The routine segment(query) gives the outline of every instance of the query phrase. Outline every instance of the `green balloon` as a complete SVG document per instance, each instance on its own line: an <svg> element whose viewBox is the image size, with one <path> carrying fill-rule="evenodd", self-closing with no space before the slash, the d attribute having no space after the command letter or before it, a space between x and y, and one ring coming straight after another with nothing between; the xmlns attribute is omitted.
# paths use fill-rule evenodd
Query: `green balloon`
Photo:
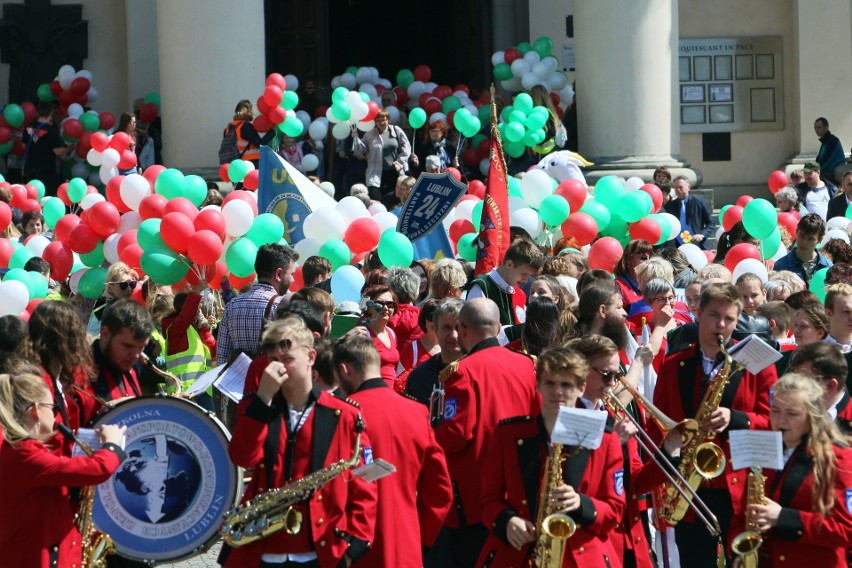
<svg viewBox="0 0 852 568"><path fill-rule="evenodd" d="M458 97L452 95L448 95L442 102L442 111L447 114L454 110L462 109L462 104Z"/></svg>
<svg viewBox="0 0 852 568"><path fill-rule="evenodd" d="M519 93L515 98L513 104L515 109L523 112L525 116L531 112L533 108L533 101L530 95L526 93Z"/></svg>
<svg viewBox="0 0 852 568"><path fill-rule="evenodd" d="M157 246L143 252L140 261L142 270L156 283L162 285L170 285L176 283L186 276L189 269L189 264L183 257L166 246Z"/></svg>
<svg viewBox="0 0 852 568"><path fill-rule="evenodd" d="M79 293L84 297L88 299L96 299L103 293L108 270L107 267L89 268L79 281L78 288Z"/></svg>
<svg viewBox="0 0 852 568"><path fill-rule="evenodd" d="M527 131L524 135L522 142L526 147L530 148L538 144L538 137L536 136L536 132L532 131Z"/></svg>
<svg viewBox="0 0 852 568"><path fill-rule="evenodd" d="M477 116L472 116L468 125L461 131L463 135L468 138L471 138L477 135L481 129L482 125L480 120Z"/></svg>
<svg viewBox="0 0 852 568"><path fill-rule="evenodd" d="M518 197L523 199L523 195L520 188L520 180L513 176L508 178L508 182L509 196L513 196Z"/></svg>
<svg viewBox="0 0 852 568"><path fill-rule="evenodd" d="M287 115L282 125L282 129L285 134L291 137L295 138L301 135L304 129L304 124L298 118L295 113L287 113Z"/></svg>
<svg viewBox="0 0 852 568"><path fill-rule="evenodd" d="M500 120L504 123L510 122L510 118L511 114L514 110L514 106L510 105L504 107L500 114ZM490 113L489 115L489 121L490 119Z"/></svg>
<svg viewBox="0 0 852 568"><path fill-rule="evenodd" d="M346 69L345 73L349 73L353 75L357 75L358 67L356 66L350 66Z"/></svg>
<svg viewBox="0 0 852 568"><path fill-rule="evenodd" d="M46 189L44 184L41 180L35 179L31 179L28 183L34 186L38 191L38 200L43 199L46 193Z"/></svg>
<svg viewBox="0 0 852 568"><path fill-rule="evenodd" d="M490 105L484 104L477 109L477 116L481 122L490 122ZM474 143L474 148L476 145Z"/></svg>
<svg viewBox="0 0 852 568"><path fill-rule="evenodd" d="M539 113L534 112L529 114L524 122L524 126L531 131L535 131L543 128L547 121L548 116L543 116Z"/></svg>
<svg viewBox="0 0 852 568"><path fill-rule="evenodd" d="M294 91L286 90L283 94L282 100L280 104L286 111L290 111L296 108L298 104L299 100L298 94Z"/></svg>
<svg viewBox="0 0 852 568"><path fill-rule="evenodd" d="M84 131L88 131L92 132L97 131L100 125L100 119L97 113L87 111L80 116L79 120L84 129Z"/></svg>
<svg viewBox="0 0 852 568"><path fill-rule="evenodd" d="M597 202L596 198L588 197L585 201L580 211L588 214L594 218L597 224L599 233L604 231L611 221L612 216L609 210L603 205Z"/></svg>
<svg viewBox="0 0 852 568"><path fill-rule="evenodd" d="M340 86L335 89L332 94L332 102L337 103L345 101L346 96L349 92L347 88Z"/></svg>
<svg viewBox="0 0 852 568"><path fill-rule="evenodd" d="M30 273L22 268L14 268L9 270L3 278L3 281L17 281L22 283L27 287L30 299L34 298L35 287L33 281L30 276Z"/></svg>
<svg viewBox="0 0 852 568"><path fill-rule="evenodd" d="M526 148L522 142L515 142L507 141L504 145L504 151L508 154L513 158L518 158L522 156L525 152Z"/></svg>
<svg viewBox="0 0 852 568"><path fill-rule="evenodd" d="M469 127L474 117L467 108L458 108L454 116L453 122L457 130L461 131Z"/></svg>
<svg viewBox="0 0 852 568"><path fill-rule="evenodd" d="M425 124L427 118L425 110L419 107L414 107L409 115L409 123L413 128L417 129L421 127Z"/></svg>
<svg viewBox="0 0 852 568"><path fill-rule="evenodd" d="M235 159L229 164L228 171L228 175L231 182L236 183L242 182L250 170L250 164L240 159ZM159 176L157 180L157 185L159 185ZM161 177L165 171L160 174ZM158 189L157 193L159 193Z"/></svg>
<svg viewBox="0 0 852 568"><path fill-rule="evenodd" d="M43 275L37 272L31 271L28 273L33 286L30 297L32 299L42 299L48 294L48 281Z"/></svg>
<svg viewBox="0 0 852 568"><path fill-rule="evenodd" d="M742 219L744 227L748 233L757 239L764 239L768 237L776 230L778 225L777 212L774 206L764 199L758 198L748 202L744 208Z"/></svg>
<svg viewBox="0 0 852 568"><path fill-rule="evenodd" d="M69 200L73 203L79 203L86 195L88 188L86 182L81 178L73 178L68 182L67 189L67 193Z"/></svg>
<svg viewBox="0 0 852 568"><path fill-rule="evenodd" d="M607 225L605 229L600 229L599 225L599 231L605 236L612 236L620 241L627 235L629 239L628 224L618 215L611 215L610 221Z"/></svg>
<svg viewBox="0 0 852 568"><path fill-rule="evenodd" d="M186 175L184 181L184 196L197 207L200 207L206 198L207 194L207 184L202 177L195 175Z"/></svg>
<svg viewBox="0 0 852 568"><path fill-rule="evenodd" d="M239 277L244 278L249 276L255 271L254 266L258 249L257 245L249 239L241 238L231 244L226 253L226 265L231 273Z"/></svg>
<svg viewBox="0 0 852 568"><path fill-rule="evenodd" d="M536 39L533 45L533 49L543 58L548 56L552 53L553 47L553 43L551 39L547 36L543 36Z"/></svg>
<svg viewBox="0 0 852 568"><path fill-rule="evenodd" d="M64 216L66 212L65 206L61 199L57 197L48 197L42 204L42 213L48 227L53 228L62 216Z"/></svg>
<svg viewBox="0 0 852 568"><path fill-rule="evenodd" d="M351 108L349 104L345 101L341 101L333 104L331 109L333 114L337 119L341 121L346 121L350 119L351 113Z"/></svg>
<svg viewBox="0 0 852 568"><path fill-rule="evenodd" d="M570 212L570 208L566 199L560 195L553 194L546 197L542 201L538 212L542 220L548 225L552 227L559 226L568 218Z"/></svg>
<svg viewBox="0 0 852 568"><path fill-rule="evenodd" d="M268 244L277 243L281 239L284 232L284 225L280 218L276 215L271 213L264 213L257 216L252 223L252 225L245 237L253 242L259 247Z"/></svg>
<svg viewBox="0 0 852 568"><path fill-rule="evenodd" d="M168 168L160 173L157 177L155 184L155 193L160 194L168 199L183 196L185 183L185 176L181 171L173 168Z"/></svg>
<svg viewBox="0 0 852 568"><path fill-rule="evenodd" d="M532 48L531 44L528 42L520 42L517 47L518 51L520 51L522 55L524 55L529 52Z"/></svg>
<svg viewBox="0 0 852 568"><path fill-rule="evenodd" d="M526 113L516 108L510 114L508 122L515 122L524 125L526 121L527 117Z"/></svg>
<svg viewBox="0 0 852 568"><path fill-rule="evenodd" d="M507 142L518 143L522 141L525 134L525 130L522 123L514 122L510 122L505 127L504 136Z"/></svg>
<svg viewBox="0 0 852 568"><path fill-rule="evenodd" d="M512 73L510 65L504 62L496 65L493 70L494 76L497 80L506 81L512 79L513 74Z"/></svg>
<svg viewBox="0 0 852 568"><path fill-rule="evenodd" d="M25 119L25 114L21 106L13 103L6 105L3 111L3 115L7 123L14 129L20 128L23 124Z"/></svg>
<svg viewBox="0 0 852 568"><path fill-rule="evenodd" d="M808 286L810 291L814 293L817 296L821 303L824 303L826 294L825 284L828 268L824 268L814 272Z"/></svg>
<svg viewBox="0 0 852 568"><path fill-rule="evenodd" d="M617 209L617 213L626 223L633 223L638 221L649 214L653 206L652 200L649 194L643 191L636 190L623 195L619 201Z"/></svg>
<svg viewBox="0 0 852 568"><path fill-rule="evenodd" d="M775 256L782 244L780 229L776 226L772 234L765 239L762 239L760 245L761 260L769 259Z"/></svg>
<svg viewBox="0 0 852 568"><path fill-rule="evenodd" d="M149 92L144 98L144 103L153 103L159 111L161 104L160 97L159 93L155 92Z"/></svg>
<svg viewBox="0 0 852 568"><path fill-rule="evenodd" d="M610 175L601 178L594 186L594 196L596 201L606 207L611 212L616 212L621 198L626 193L626 189L621 180L614 176Z"/></svg>
<svg viewBox="0 0 852 568"><path fill-rule="evenodd" d="M0 146L0 155L5 155L9 153L12 149L14 145L14 143L11 139L10 141L1 145Z"/></svg>
<svg viewBox="0 0 852 568"><path fill-rule="evenodd" d="M477 233L481 230L481 222L482 212L484 205L484 201L478 201L472 210L471 217L472 223L476 229Z"/></svg>
<svg viewBox="0 0 852 568"><path fill-rule="evenodd" d="M46 102L51 102L55 100L55 96L52 92L50 88L50 84L46 83L42 83L37 90L37 95L39 100Z"/></svg>
<svg viewBox="0 0 852 568"><path fill-rule="evenodd" d="M95 267L99 266L104 262L105 258L103 250L103 242L98 240L98 243L94 249L88 253L79 254L79 256L84 265L91 267Z"/></svg>
<svg viewBox="0 0 852 568"><path fill-rule="evenodd" d="M477 251L475 241L478 236L478 233L468 233L461 236L457 244L458 255L465 260L471 262L476 262L477 258Z"/></svg>
<svg viewBox="0 0 852 568"><path fill-rule="evenodd" d="M160 228L161 224L161 219L154 218L150 218L143 221L139 226L137 232L137 241L142 250L153 250L157 247L166 246L161 236Z"/></svg>
<svg viewBox="0 0 852 568"><path fill-rule="evenodd" d="M358 93L362 101L366 103L370 101L371 100L369 94L359 91Z"/></svg>
<svg viewBox="0 0 852 568"><path fill-rule="evenodd" d="M414 75L412 71L408 69L401 69L396 76L396 84L403 88L406 89L414 82Z"/></svg>
<svg viewBox="0 0 852 568"><path fill-rule="evenodd" d="M381 236L378 246L378 250L379 258L384 266L388 268L399 267L409 267L413 261L414 257L414 250L410 240L404 235L388 228Z"/></svg>
<svg viewBox="0 0 852 568"><path fill-rule="evenodd" d="M321 246L318 253L319 256L327 259L331 264L333 271L342 266L348 265L352 257L350 249L346 243L338 239L330 239Z"/></svg>

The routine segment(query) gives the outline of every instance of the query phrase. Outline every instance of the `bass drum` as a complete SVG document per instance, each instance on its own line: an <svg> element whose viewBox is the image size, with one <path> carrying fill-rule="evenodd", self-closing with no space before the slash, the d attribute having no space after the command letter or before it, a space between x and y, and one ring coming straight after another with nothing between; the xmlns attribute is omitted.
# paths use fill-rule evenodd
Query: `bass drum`
<svg viewBox="0 0 852 568"><path fill-rule="evenodd" d="M149 563L158 563L183 559L202 553L217 540L223 515L237 502L242 484L242 471L230 461L227 450L230 435L220 421L192 401L174 397L155 396L136 398L121 402L96 418L92 427L110 424L127 425L125 448L128 457L108 481L98 486L93 507L93 521L98 530L110 536L120 556Z"/></svg>

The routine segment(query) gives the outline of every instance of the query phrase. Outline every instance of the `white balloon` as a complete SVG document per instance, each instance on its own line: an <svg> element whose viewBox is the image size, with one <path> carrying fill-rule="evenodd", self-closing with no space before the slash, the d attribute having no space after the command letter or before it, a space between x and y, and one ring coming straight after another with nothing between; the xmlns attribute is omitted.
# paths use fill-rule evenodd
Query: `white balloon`
<svg viewBox="0 0 852 568"><path fill-rule="evenodd" d="M446 113L441 112L437 112L432 114L429 118L429 125L433 124L438 121L443 121L446 125L447 121Z"/></svg>
<svg viewBox="0 0 852 568"><path fill-rule="evenodd" d="M387 212L387 208L383 203L377 202L370 205L368 209L368 213L372 216L374 216L380 213Z"/></svg>
<svg viewBox="0 0 852 568"><path fill-rule="evenodd" d="M537 238L542 231L542 222L537 212L529 208L522 208L510 214L510 225L522 228L528 232L533 239Z"/></svg>
<svg viewBox="0 0 852 568"><path fill-rule="evenodd" d="M221 213L221 208L220 206L211 204L212 205L207 205L200 209L203 210L201 211L211 209Z"/></svg>
<svg viewBox="0 0 852 568"><path fill-rule="evenodd" d="M351 119L360 121L365 118L369 112L369 108L366 103L359 99L359 101L351 105Z"/></svg>
<svg viewBox="0 0 852 568"><path fill-rule="evenodd" d="M71 85L75 77L74 72L71 73L59 74L59 83L63 90L69 90Z"/></svg>
<svg viewBox="0 0 852 568"><path fill-rule="evenodd" d="M455 209L455 219L464 219L472 222L472 212L475 206L480 200L469 199L462 202L457 205Z"/></svg>
<svg viewBox="0 0 852 568"><path fill-rule="evenodd" d="M671 240L677 237L681 232L682 228L679 219L673 215L669 213L661 213L659 214L665 216L669 223L672 229L668 236L667 236L666 240Z"/></svg>
<svg viewBox="0 0 852 568"><path fill-rule="evenodd" d="M505 51L497 51L492 54L491 60L493 67L501 63L505 62Z"/></svg>
<svg viewBox="0 0 852 568"><path fill-rule="evenodd" d="M400 117L400 112L397 107L392 105L386 108L389 114L389 120L391 124L398 124ZM372 122L374 121L369 121Z"/></svg>
<svg viewBox="0 0 852 568"><path fill-rule="evenodd" d="M102 165L100 168L98 173L100 181L105 185L109 183L110 180L118 175L118 171L116 167L110 167L106 165Z"/></svg>
<svg viewBox="0 0 852 568"><path fill-rule="evenodd" d="M345 96L345 102L352 106L362 102L362 99L357 91L349 91Z"/></svg>
<svg viewBox="0 0 852 568"><path fill-rule="evenodd" d="M562 91L565 87L569 85L568 80L564 73L558 71L554 71L548 78L548 82L550 83L552 90L558 92Z"/></svg>
<svg viewBox="0 0 852 568"><path fill-rule="evenodd" d="M72 104L68 106L68 116L72 118L78 119L83 114L84 110L80 104L76 103L72 103Z"/></svg>
<svg viewBox="0 0 852 568"><path fill-rule="evenodd" d="M76 73L76 77L88 79L91 82L93 78L91 71L83 69L82 69Z"/></svg>
<svg viewBox="0 0 852 568"><path fill-rule="evenodd" d="M334 115L331 107L329 107L326 112L326 120L333 124L336 124L342 122Z"/></svg>
<svg viewBox="0 0 852 568"><path fill-rule="evenodd" d="M529 207L538 209L544 199L553 193L551 178L544 170L534 169L527 172L521 180L521 192Z"/></svg>
<svg viewBox="0 0 852 568"><path fill-rule="evenodd" d="M367 83L359 86L359 91L364 93L368 95L372 99L378 96L378 93L374 85L370 84L371 83Z"/></svg>
<svg viewBox="0 0 852 568"><path fill-rule="evenodd" d="M346 229L346 222L343 216L332 207L321 207L310 214L305 218L303 229L305 236L317 239L324 243L328 240L337 239L342 240Z"/></svg>
<svg viewBox="0 0 852 568"><path fill-rule="evenodd" d="M548 69L551 74L558 69L559 65L559 60L555 57L551 55L544 58L541 61Z"/></svg>
<svg viewBox="0 0 852 568"><path fill-rule="evenodd" d="M138 229L138 228L142 221L140 214L136 211L132 211L121 214L120 221L117 233L122 234L130 230Z"/></svg>
<svg viewBox="0 0 852 568"><path fill-rule="evenodd" d="M87 195L80 201L80 205L83 210L87 210L97 203L104 201L106 201L105 197L99 193L92 193Z"/></svg>
<svg viewBox="0 0 852 568"><path fill-rule="evenodd" d="M321 117L313 121L308 128L308 132L310 137L315 141L320 140L324 140L328 133L328 120Z"/></svg>
<svg viewBox="0 0 852 568"><path fill-rule="evenodd" d="M240 237L246 234L251 227L255 216L251 206L243 200L234 199L226 204L222 207L222 214L224 218L226 227L226 233L234 237Z"/></svg>
<svg viewBox="0 0 852 568"><path fill-rule="evenodd" d="M426 91L424 83L419 81L413 81L409 86L407 90L410 99L414 99L415 105L421 94Z"/></svg>
<svg viewBox="0 0 852 568"><path fill-rule="evenodd" d="M349 89L355 89L357 85L357 81L355 76L351 73L348 72L341 75L341 84L345 87Z"/></svg>
<svg viewBox="0 0 852 568"><path fill-rule="evenodd" d="M823 246L833 239L838 239L843 241L848 244L850 243L850 239L849 235L846 231L839 229L832 229L826 233L823 239L822 238L821 246Z"/></svg>
<svg viewBox="0 0 852 568"><path fill-rule="evenodd" d="M438 87L437 83L431 81L429 82L424 83L425 91L426 92L432 93Z"/></svg>
<svg viewBox="0 0 852 568"><path fill-rule="evenodd" d="M374 81L374 83L382 86L386 89L391 89L393 88L393 84L387 79L379 78L378 80Z"/></svg>
<svg viewBox="0 0 852 568"><path fill-rule="evenodd" d="M87 102L90 104L98 100L99 96L99 94L98 90L94 87L90 87L88 91L87 92Z"/></svg>
<svg viewBox="0 0 852 568"><path fill-rule="evenodd" d="M367 122L358 122L357 125L358 130L365 132L369 132L375 128L375 122L376 121L372 120Z"/></svg>
<svg viewBox="0 0 852 568"><path fill-rule="evenodd" d="M351 135L351 128L349 122L340 122L335 124L332 130L333 137L338 140L344 140Z"/></svg>
<svg viewBox="0 0 852 568"><path fill-rule="evenodd" d="M61 66L58 71L57 78L58 78L64 75L70 75L74 77L76 72L74 67L70 65L66 64Z"/></svg>
<svg viewBox="0 0 852 568"><path fill-rule="evenodd" d="M521 81L522 86L526 90L530 90L534 87L540 82L540 78L534 73L530 71L522 76Z"/></svg>
<svg viewBox="0 0 852 568"><path fill-rule="evenodd" d="M638 190L643 184L644 186L644 181L638 177L634 176L627 179L625 183L626 189L629 191Z"/></svg>
<svg viewBox="0 0 852 568"><path fill-rule="evenodd" d="M299 169L304 172L311 172L317 169L319 165L319 161L318 157L314 154L306 154L302 159Z"/></svg>
<svg viewBox="0 0 852 568"><path fill-rule="evenodd" d="M362 67L357 70L355 76L358 84L361 84L370 82L372 78L372 73L369 67Z"/></svg>
<svg viewBox="0 0 852 568"><path fill-rule="evenodd" d="M71 169L71 173L72 177L88 178L89 173L89 169L84 162L75 162Z"/></svg>
<svg viewBox="0 0 852 568"><path fill-rule="evenodd" d="M522 89L522 83L520 77L513 77L509 80L505 80L500 82L502 87L506 90L512 92L518 91Z"/></svg>
<svg viewBox="0 0 852 568"><path fill-rule="evenodd" d="M35 254L37 256L41 257L45 248L49 245L51 241L43 235L39 234L31 237L27 240L25 247Z"/></svg>
<svg viewBox="0 0 852 568"><path fill-rule="evenodd" d="M511 69L513 76L519 78L530 72L531 68L530 64L525 60L520 58L513 61L511 65Z"/></svg>
<svg viewBox="0 0 852 568"><path fill-rule="evenodd" d="M299 86L299 81L296 76L288 73L285 77L286 86L286 90L291 91L297 91Z"/></svg>
<svg viewBox="0 0 852 568"><path fill-rule="evenodd" d="M113 264L119 261L118 253L117 249L119 240L121 235L117 233L107 237L104 241L103 246L103 252L106 260L111 264Z"/></svg>
<svg viewBox="0 0 852 568"><path fill-rule="evenodd" d="M0 282L0 316L9 315L17 315L24 311L29 301L29 292L27 287L24 283L14 280Z"/></svg>
<svg viewBox="0 0 852 568"><path fill-rule="evenodd" d="M520 209L526 208L527 206L526 202L520 197L515 196L510 194L508 203L510 214Z"/></svg>
<svg viewBox="0 0 852 568"><path fill-rule="evenodd" d="M483 176L487 176L490 166L490 162L488 158L485 158L480 161L479 168L480 172Z"/></svg>
<svg viewBox="0 0 852 568"><path fill-rule="evenodd" d="M683 252L691 266L696 270L700 270L706 266L709 262L703 251L696 245L692 243L685 243L677 248L682 252Z"/></svg>
<svg viewBox="0 0 852 568"><path fill-rule="evenodd" d="M147 179L139 174L133 173L128 175L121 181L120 190L120 195L125 204L134 211L138 210L140 203L146 196L151 194L151 187Z"/></svg>
<svg viewBox="0 0 852 568"><path fill-rule="evenodd" d="M839 229L844 231L848 231L850 223L852 223L852 220L849 219L843 216L838 217L834 217L826 222L826 230Z"/></svg>
<svg viewBox="0 0 852 568"><path fill-rule="evenodd" d="M322 245L323 241L312 238L304 238L296 243L294 246L295 251L299 254L299 258L302 264L308 258L312 256L317 256Z"/></svg>
<svg viewBox="0 0 852 568"><path fill-rule="evenodd" d="M541 80L550 74L550 70L546 64L542 62L538 62L533 65L530 71L537 76Z"/></svg>
<svg viewBox="0 0 852 568"><path fill-rule="evenodd" d="M102 152L102 161L101 165L110 168L117 166L117 165L121 159L119 152L115 149L110 147Z"/></svg>
<svg viewBox="0 0 852 568"><path fill-rule="evenodd" d="M350 195L343 198L336 204L335 208L342 216L347 225L359 218L369 217L370 215L365 205L359 198Z"/></svg>
<svg viewBox="0 0 852 568"><path fill-rule="evenodd" d="M338 75L332 78L331 82L331 86L332 90L336 89L337 87L341 86L341 77Z"/></svg>
<svg viewBox="0 0 852 568"><path fill-rule="evenodd" d="M78 294L79 283L83 276L88 272L89 268L83 268L78 270L77 270L70 275L69 282L69 288L73 294Z"/></svg>
<svg viewBox="0 0 852 568"><path fill-rule="evenodd" d="M532 65L541 61L540 55L535 50L529 50L522 58L529 63L532 67Z"/></svg>
<svg viewBox="0 0 852 568"><path fill-rule="evenodd" d="M296 114L297 118L302 122L304 131L307 131L311 123L311 118L309 114L303 110L299 110Z"/></svg>
<svg viewBox="0 0 852 568"><path fill-rule="evenodd" d="M99 166L103 165L102 158L102 152L98 151L93 148L91 148L87 153L86 159L89 164L93 166Z"/></svg>
<svg viewBox="0 0 852 568"><path fill-rule="evenodd" d="M373 216L373 220L379 225L381 232L383 232L391 228L395 229L398 223L398 219L397 216L390 212L385 211L378 213Z"/></svg>
<svg viewBox="0 0 852 568"><path fill-rule="evenodd" d="M736 282L742 274L753 274L759 277L762 283L766 283L768 279L768 273L766 268L762 261L752 258L747 258L740 261L735 267L732 274L732 282Z"/></svg>
<svg viewBox="0 0 852 568"><path fill-rule="evenodd" d="M319 184L320 189L321 189L328 195L333 198L335 194L335 187L330 181L324 181Z"/></svg>
<svg viewBox="0 0 852 568"><path fill-rule="evenodd" d="M226 262L227 255L227 251L230 247L237 239L230 235L226 234L223 240L223 244L222 251L219 258L216 262Z"/></svg>

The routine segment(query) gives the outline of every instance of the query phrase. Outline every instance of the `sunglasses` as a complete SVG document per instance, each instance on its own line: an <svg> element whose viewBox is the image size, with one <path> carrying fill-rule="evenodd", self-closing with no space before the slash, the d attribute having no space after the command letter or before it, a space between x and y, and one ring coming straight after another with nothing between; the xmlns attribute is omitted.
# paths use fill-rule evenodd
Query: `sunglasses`
<svg viewBox="0 0 852 568"><path fill-rule="evenodd" d="M303 346L290 339L286 338L276 342L268 342L260 344L260 352L266 354L271 353L278 349L286 352L294 347Z"/></svg>
<svg viewBox="0 0 852 568"><path fill-rule="evenodd" d="M130 281L116 282L108 282L108 284L118 286L120 290L125 291L129 289L134 289L138 281L136 280L128 280Z"/></svg>
<svg viewBox="0 0 852 568"><path fill-rule="evenodd" d="M385 301L373 300L373 303L377 304L389 310L396 310L398 306L396 302L392 301Z"/></svg>
<svg viewBox="0 0 852 568"><path fill-rule="evenodd" d="M613 380L617 381L624 377L624 373L621 371L601 371L597 369L594 369L597 373L601 375L603 382L607 383Z"/></svg>

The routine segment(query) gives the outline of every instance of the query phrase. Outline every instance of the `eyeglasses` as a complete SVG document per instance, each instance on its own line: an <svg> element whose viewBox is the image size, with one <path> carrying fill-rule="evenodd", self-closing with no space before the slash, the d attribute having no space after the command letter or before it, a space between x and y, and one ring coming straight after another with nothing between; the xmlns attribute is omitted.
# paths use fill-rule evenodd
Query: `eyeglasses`
<svg viewBox="0 0 852 568"><path fill-rule="evenodd" d="M651 257L651 255L646 253L636 253L634 256L639 259L643 261L648 261Z"/></svg>
<svg viewBox="0 0 852 568"><path fill-rule="evenodd" d="M298 347L306 347L288 338L285 338L277 342L268 342L260 344L260 351L265 354L271 353L278 349L287 352L295 346Z"/></svg>
<svg viewBox="0 0 852 568"><path fill-rule="evenodd" d="M623 378L624 374L622 371L603 371L596 369L592 369L596 372L601 375L602 380L605 384L613 380L617 381L622 378Z"/></svg>
<svg viewBox="0 0 852 568"><path fill-rule="evenodd" d="M54 411L57 405L53 403L34 402L32 406L39 407L46 407L50 408L51 411Z"/></svg>
<svg viewBox="0 0 852 568"><path fill-rule="evenodd" d="M659 297L652 299L651 302L652 304L661 305L671 304L675 303L676 298L672 294L671 296Z"/></svg>
<svg viewBox="0 0 852 568"><path fill-rule="evenodd" d="M387 301L373 300L373 303L377 304L389 310L396 310L398 306L396 302L392 301Z"/></svg>
<svg viewBox="0 0 852 568"><path fill-rule="evenodd" d="M138 280L128 280L130 281L116 282L109 282L106 284L114 285L118 286L120 290L125 291L129 289L134 289L137 284Z"/></svg>

